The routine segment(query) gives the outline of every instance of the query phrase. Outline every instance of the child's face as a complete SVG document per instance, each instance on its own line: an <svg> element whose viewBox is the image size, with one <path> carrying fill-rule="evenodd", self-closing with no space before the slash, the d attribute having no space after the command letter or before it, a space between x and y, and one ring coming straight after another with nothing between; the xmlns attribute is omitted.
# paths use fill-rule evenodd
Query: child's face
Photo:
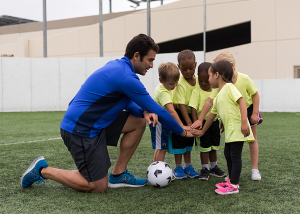
<svg viewBox="0 0 300 214"><path fill-rule="evenodd" d="M211 71L211 66L208 71L209 78L209 82L212 88L218 88L218 81L216 77L216 74L213 74Z"/></svg>
<svg viewBox="0 0 300 214"><path fill-rule="evenodd" d="M193 60L195 59L183 59L185 60L180 60L179 65L178 63L178 68L179 68L182 74L186 80L191 79L193 78L195 71L196 65L197 63Z"/></svg>
<svg viewBox="0 0 300 214"><path fill-rule="evenodd" d="M179 80L175 81L171 78L168 78L164 81L161 80L161 82L164 86L166 89L170 90L174 90L177 85L178 85L178 81Z"/></svg>
<svg viewBox="0 0 300 214"><path fill-rule="evenodd" d="M209 90L211 87L209 81L209 77L208 73L202 72L198 72L198 81L201 89L205 91Z"/></svg>

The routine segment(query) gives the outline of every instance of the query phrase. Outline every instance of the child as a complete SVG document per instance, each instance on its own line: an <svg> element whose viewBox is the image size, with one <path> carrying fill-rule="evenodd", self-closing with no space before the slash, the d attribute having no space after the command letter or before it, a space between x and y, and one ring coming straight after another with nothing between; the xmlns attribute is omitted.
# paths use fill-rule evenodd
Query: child
<svg viewBox="0 0 300 214"><path fill-rule="evenodd" d="M219 149L220 141L220 136L219 121L216 117L206 133L201 137L195 139L200 145L200 156L201 160L202 168L199 178L201 180L208 180L209 174L218 177L225 177L226 173L220 169L217 165L217 150ZM203 106L211 93L212 89L210 84L208 80L209 78L208 74L208 70L212 63L204 62L198 66L198 77L199 87L193 90L190 101L189 105L191 108L191 114L194 122L196 121L201 111ZM204 124L210 111L205 116ZM208 162L210 160L210 169L209 171Z"/></svg>
<svg viewBox="0 0 300 214"><path fill-rule="evenodd" d="M258 90L256 86L250 78L246 75L235 71L235 60L233 55L226 51L219 54L214 60L215 63L220 60L224 60L230 62L234 71L233 77L232 78L232 82L237 88L243 96L246 102L247 106L247 111L248 117L255 140L249 143L250 155L252 163L252 177L251 175L252 180L261 180L261 176L258 167L258 156L259 152L257 140L257 125L262 124L262 119L258 110L259 108L259 97ZM202 122L205 115L211 107L213 103L213 98L216 96L217 92L210 96L210 97L206 102L200 115L198 120L190 127L193 128L202 127Z"/></svg>
<svg viewBox="0 0 300 214"><path fill-rule="evenodd" d="M192 124L191 109L188 105L190 100L191 95L193 90L199 86L197 76L194 75L196 67L195 54L190 50L182 50L178 55L178 67L182 74L179 80L178 85L175 89L173 95L173 101L176 106L176 111L179 117L183 124L190 127ZM175 162L176 166L174 172L175 179L187 179L187 177L194 178L199 177L199 173L195 171L191 164L191 153L193 146L194 142L194 138L187 139L172 133L172 144L173 145L169 146L168 152L175 155ZM182 163L182 155L183 154L185 163L185 167L183 170Z"/></svg>
<svg viewBox="0 0 300 214"><path fill-rule="evenodd" d="M209 69L209 81L213 89L214 88L219 88L219 92L213 102L213 107L202 130L193 129L192 133L198 137L201 137L209 128L218 113L225 127L225 143L224 154L227 162L227 166L229 174L229 177L226 182L216 184L216 188L215 192L222 195L238 193L239 191L239 179L242 167L241 155L244 142L252 142L254 139L247 117L247 112L246 103L242 95L232 83L233 70L231 64L223 59L214 63Z"/></svg>
<svg viewBox="0 0 300 214"><path fill-rule="evenodd" d="M173 117L180 126L184 128L189 129L189 127L185 127L180 120L175 110L174 109L171 90L172 90L177 86L180 75L179 71L177 67L174 63L168 62L169 63L161 64L158 69L160 84L156 88L154 94L154 99L158 104L166 109ZM155 150L154 158L153 162L158 161L164 161L166 151L168 150L168 143L171 139L171 132L167 129L159 122L155 127L149 125L151 133L152 145Z"/></svg>

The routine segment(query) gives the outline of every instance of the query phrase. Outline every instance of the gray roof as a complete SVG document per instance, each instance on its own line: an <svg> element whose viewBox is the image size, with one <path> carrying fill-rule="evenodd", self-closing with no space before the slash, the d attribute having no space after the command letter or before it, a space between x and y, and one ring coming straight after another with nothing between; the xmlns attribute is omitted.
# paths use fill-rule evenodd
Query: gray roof
<svg viewBox="0 0 300 214"><path fill-rule="evenodd" d="M3 15L1 16L0 17L0 26L3 26L12 25L26 23L35 22L37 21L21 18L11 16Z"/></svg>

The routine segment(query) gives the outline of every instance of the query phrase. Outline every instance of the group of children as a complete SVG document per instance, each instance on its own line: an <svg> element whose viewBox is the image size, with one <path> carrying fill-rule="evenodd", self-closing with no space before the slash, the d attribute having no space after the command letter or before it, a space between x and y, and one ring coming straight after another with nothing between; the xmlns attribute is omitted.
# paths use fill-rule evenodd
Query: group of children
<svg viewBox="0 0 300 214"><path fill-rule="evenodd" d="M201 180L208 180L209 176L223 177L227 176L224 182L216 184L217 189L214 191L221 195L239 193L239 179L242 167L241 155L244 142L249 142L250 153L252 164L252 174L251 178L254 180L260 180L261 176L258 169L257 125L261 123L262 119L258 111L259 105L259 98L258 89L250 78L246 75L235 71L235 61L233 56L228 52L221 52L213 61L213 63L203 62L198 67L198 75L195 74L197 64L194 53L190 50L183 50L178 55L178 66L170 62L162 64L158 68L160 84L156 88L154 94L154 100L161 106L167 110L183 129L192 133L196 138L188 138L179 136L171 132L160 123L154 127L150 126L151 133L152 145L155 150L153 161L164 161L166 152L174 154L175 164L174 175L175 179L199 178ZM225 144L224 153L227 163L228 175L217 166L217 153L220 143L220 132L225 131ZM195 170L191 164L191 153L195 140L200 150L200 156L202 167L200 174ZM184 160L184 168L182 165L182 155Z"/></svg>

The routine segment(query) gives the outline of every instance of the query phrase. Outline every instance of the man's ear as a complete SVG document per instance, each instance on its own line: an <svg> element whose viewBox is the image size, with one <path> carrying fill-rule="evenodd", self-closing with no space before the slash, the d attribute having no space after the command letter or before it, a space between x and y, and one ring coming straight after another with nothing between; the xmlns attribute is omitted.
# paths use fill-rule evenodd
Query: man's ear
<svg viewBox="0 0 300 214"><path fill-rule="evenodd" d="M217 79L220 75L219 72L216 72L215 74Z"/></svg>
<svg viewBox="0 0 300 214"><path fill-rule="evenodd" d="M133 58L137 61L141 60L140 59L140 53L139 52L135 52L133 56Z"/></svg>

